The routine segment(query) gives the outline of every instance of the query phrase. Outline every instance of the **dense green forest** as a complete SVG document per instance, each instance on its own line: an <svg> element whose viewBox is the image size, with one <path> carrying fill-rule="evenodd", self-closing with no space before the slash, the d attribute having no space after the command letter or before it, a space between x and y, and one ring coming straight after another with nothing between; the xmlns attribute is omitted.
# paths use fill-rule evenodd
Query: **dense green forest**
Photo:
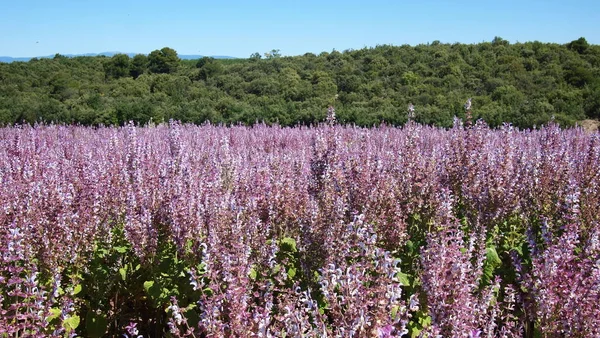
<svg viewBox="0 0 600 338"><path fill-rule="evenodd" d="M357 50L324 52L318 55L307 53L301 56L282 57L277 49L263 55L256 53L245 59L218 59L180 60L175 50L167 47L133 57L121 54L110 57L82 57L68 58L58 54L52 59L33 59L28 62L0 63L0 124L47 122L90 125L122 124L131 120L141 123L166 121L172 119L196 123L278 123L282 125L310 124L325 120L328 105L334 105L339 122L371 125L384 122L396 125L406 122L408 103L414 103L417 122L442 126L450 126L454 116L464 117L463 103L472 96L474 118L482 118L493 127L507 121L524 128L542 124L553 118L566 127L580 120L600 118L600 45L591 45L583 38L564 44L533 42L511 44L498 36L493 41L476 44L447 44L436 41L430 44L394 46L385 45Z"/></svg>

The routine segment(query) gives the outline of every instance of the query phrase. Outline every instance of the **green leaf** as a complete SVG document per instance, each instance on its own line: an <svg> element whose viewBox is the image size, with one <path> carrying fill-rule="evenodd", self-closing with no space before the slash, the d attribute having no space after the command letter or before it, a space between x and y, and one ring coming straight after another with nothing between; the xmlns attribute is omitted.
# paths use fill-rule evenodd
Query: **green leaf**
<svg viewBox="0 0 600 338"><path fill-rule="evenodd" d="M288 237L286 237L281 240L280 247L282 251L293 252L297 252L296 246L296 242L294 238Z"/></svg>
<svg viewBox="0 0 600 338"><path fill-rule="evenodd" d="M123 281L127 280L126 279L127 268L126 270L126 268L121 268L120 267L119 272Z"/></svg>
<svg viewBox="0 0 600 338"><path fill-rule="evenodd" d="M395 319L397 315L399 308L399 306L393 306L391 310L391 318L394 318Z"/></svg>
<svg viewBox="0 0 600 338"><path fill-rule="evenodd" d="M296 268L292 267L288 269L287 274L290 279L293 279L296 275Z"/></svg>
<svg viewBox="0 0 600 338"><path fill-rule="evenodd" d="M422 311L418 311L414 316L412 320L408 323L408 327L409 333L411 338L415 338L420 336L421 331L431 325L431 317L427 315L427 313Z"/></svg>
<svg viewBox="0 0 600 338"><path fill-rule="evenodd" d="M169 299L168 298L173 295L178 295L179 293L177 289L171 290L170 289L165 287L166 288L163 288L161 295L160 294L161 298Z"/></svg>
<svg viewBox="0 0 600 338"><path fill-rule="evenodd" d="M76 315L74 315L64 320L63 321L63 327L69 332L74 330L79 326L80 322L80 317Z"/></svg>
<svg viewBox="0 0 600 338"><path fill-rule="evenodd" d="M73 295L75 295L79 294L82 290L82 286L83 285L79 284L75 286L73 291Z"/></svg>
<svg viewBox="0 0 600 338"><path fill-rule="evenodd" d="M127 247L121 246L117 246L113 247L114 250L119 253L123 253L127 252Z"/></svg>
<svg viewBox="0 0 600 338"><path fill-rule="evenodd" d="M488 285L492 279L496 268L500 266L502 262L497 253L495 247L491 246L486 248L486 258L484 262L483 268L483 272L481 282L482 285Z"/></svg>
<svg viewBox="0 0 600 338"><path fill-rule="evenodd" d="M409 329L410 337L413 338L419 337L421 331L422 330L415 326L411 326L413 327L409 327Z"/></svg>
<svg viewBox="0 0 600 338"><path fill-rule="evenodd" d="M491 263L496 265L500 265L502 262L495 248L494 246L486 248L486 259Z"/></svg>
<svg viewBox="0 0 600 338"><path fill-rule="evenodd" d="M419 320L419 322L422 326L424 328L429 327L427 326L431 325L431 317L429 316L424 316L426 317L421 317Z"/></svg>
<svg viewBox="0 0 600 338"><path fill-rule="evenodd" d="M186 320L189 327L197 327L199 322L200 322L200 317L198 312L193 310L192 309L192 308L188 306L187 309L188 309L185 313Z"/></svg>
<svg viewBox="0 0 600 338"><path fill-rule="evenodd" d="M253 280L256 280L257 276L257 271L253 268L252 267L249 274L249 278Z"/></svg>
<svg viewBox="0 0 600 338"><path fill-rule="evenodd" d="M161 290L160 284L153 281L147 281L145 282L144 282L143 286L149 298L150 299L158 305L161 301L165 297Z"/></svg>
<svg viewBox="0 0 600 338"><path fill-rule="evenodd" d="M152 288L154 285L154 281L145 281L143 284L144 289L148 294L151 287Z"/></svg>
<svg viewBox="0 0 600 338"><path fill-rule="evenodd" d="M407 240L405 246L406 244L407 251L412 253L413 252L415 251L415 247L414 243L410 240Z"/></svg>
<svg viewBox="0 0 600 338"><path fill-rule="evenodd" d="M407 274L402 272L398 272L396 275L396 277L403 286L408 286L412 285L410 283L409 277L411 277Z"/></svg>
<svg viewBox="0 0 600 338"><path fill-rule="evenodd" d="M421 331L422 330L415 326L409 328L410 337L413 338L419 337Z"/></svg>
<svg viewBox="0 0 600 338"><path fill-rule="evenodd" d="M108 325L106 317L102 314L97 314L93 311L88 311L86 317L85 325L88 336L94 338L98 337L102 337L105 335Z"/></svg>
<svg viewBox="0 0 600 338"><path fill-rule="evenodd" d="M97 253L98 257L103 258L107 256L109 252L107 252L109 251L103 248L101 248L97 250Z"/></svg>
<svg viewBox="0 0 600 338"><path fill-rule="evenodd" d="M49 322L57 318L61 315L62 312L61 309L57 308L51 308L50 311L50 315L48 318L48 322Z"/></svg>

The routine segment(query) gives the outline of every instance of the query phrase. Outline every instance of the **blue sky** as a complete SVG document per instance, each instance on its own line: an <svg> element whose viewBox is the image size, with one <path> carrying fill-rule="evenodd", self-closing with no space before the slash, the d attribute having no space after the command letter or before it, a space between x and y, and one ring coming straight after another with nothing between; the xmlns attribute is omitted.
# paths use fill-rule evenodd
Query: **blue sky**
<svg viewBox="0 0 600 338"><path fill-rule="evenodd" d="M565 43L583 36L591 43L600 45L600 29L596 22L600 22L600 1L555 0L537 1L475 1L395 0L344 1L310 0L300 1L232 0L228 1L158 0L4 0L0 8L0 55L16 57L44 56L57 53L66 54L94 53L108 51L144 53L167 46L182 54L223 55L247 57L254 52L262 53L278 48L283 55L298 55L307 52L319 53L323 51L357 49L384 44L400 45L407 44L414 45L431 41L473 43L492 40L496 36L515 42L535 41Z"/></svg>

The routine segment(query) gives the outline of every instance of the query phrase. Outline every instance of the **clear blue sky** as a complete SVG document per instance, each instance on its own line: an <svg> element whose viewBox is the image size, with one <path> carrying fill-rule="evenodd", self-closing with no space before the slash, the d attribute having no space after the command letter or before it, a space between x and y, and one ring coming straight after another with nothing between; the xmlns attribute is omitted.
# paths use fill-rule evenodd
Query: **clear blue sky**
<svg viewBox="0 0 600 338"><path fill-rule="evenodd" d="M412 45L434 41L472 43L491 41L496 35L512 42L535 41L565 43L583 36L591 43L600 45L600 0L475 1L395 0L338 1L316 0L293 1L237 0L224 1L178 0L3 0L0 9L0 55L16 57L44 56L57 53L68 54L93 53L111 51L148 53L166 46L173 48L180 54L223 55L247 57L254 52L262 53L278 48L283 55L290 55L375 46L379 44Z"/></svg>

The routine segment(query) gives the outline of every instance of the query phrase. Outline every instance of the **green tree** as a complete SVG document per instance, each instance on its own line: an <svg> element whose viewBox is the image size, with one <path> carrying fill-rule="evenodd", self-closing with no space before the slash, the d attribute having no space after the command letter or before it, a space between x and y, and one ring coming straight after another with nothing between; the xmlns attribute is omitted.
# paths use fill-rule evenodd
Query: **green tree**
<svg viewBox="0 0 600 338"><path fill-rule="evenodd" d="M142 54L138 54L133 57L131 64L130 75L135 79L136 79L141 75L145 73L148 67L148 58L146 55Z"/></svg>
<svg viewBox="0 0 600 338"><path fill-rule="evenodd" d="M200 70L198 74L199 78L205 81L214 76L221 73L223 69L222 65L216 59L209 57L204 57L199 59L195 66Z"/></svg>
<svg viewBox="0 0 600 338"><path fill-rule="evenodd" d="M49 83L51 96L54 98L64 102L64 101L73 97L77 94L77 89L78 84L69 74L61 72L54 75Z"/></svg>
<svg viewBox="0 0 600 338"><path fill-rule="evenodd" d="M281 57L281 54L279 49L274 49L269 52L267 52L263 55L265 55L265 58L270 59L277 58Z"/></svg>
<svg viewBox="0 0 600 338"><path fill-rule="evenodd" d="M279 75L279 82L282 89L284 98L287 100L295 100L299 99L301 78L295 69L288 67L284 67L281 71Z"/></svg>
<svg viewBox="0 0 600 338"><path fill-rule="evenodd" d="M116 54L110 59L104 63L104 67L106 78L114 78L116 79L130 75L130 59L128 55L124 54Z"/></svg>
<svg viewBox="0 0 600 338"><path fill-rule="evenodd" d="M252 54L251 54L249 59L253 61L256 61L261 59L262 57L260 53L256 52Z"/></svg>
<svg viewBox="0 0 600 338"><path fill-rule="evenodd" d="M498 36L496 36L492 41L492 45L495 46L508 46L510 42Z"/></svg>
<svg viewBox="0 0 600 338"><path fill-rule="evenodd" d="M170 74L176 72L180 64L180 60L176 51L168 47L165 47L160 50L155 50L150 53L148 57L149 70L153 73L163 73Z"/></svg>
<svg viewBox="0 0 600 338"><path fill-rule="evenodd" d="M581 54L585 53L588 49L589 48L589 44L585 38L584 37L580 37L579 39L572 41L568 44L567 45L568 48L580 54Z"/></svg>
<svg viewBox="0 0 600 338"><path fill-rule="evenodd" d="M589 69L586 65L580 62L573 62L565 65L565 72L564 74L566 82L576 87L582 87L587 84L591 84L594 80L594 75Z"/></svg>

